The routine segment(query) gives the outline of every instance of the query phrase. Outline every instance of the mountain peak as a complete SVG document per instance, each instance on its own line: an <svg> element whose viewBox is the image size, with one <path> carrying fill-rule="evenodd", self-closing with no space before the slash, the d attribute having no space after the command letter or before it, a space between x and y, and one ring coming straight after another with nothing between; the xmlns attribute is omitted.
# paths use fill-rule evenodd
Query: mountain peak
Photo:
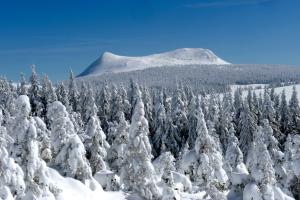
<svg viewBox="0 0 300 200"><path fill-rule="evenodd" d="M133 57L116 55L110 52L105 52L95 61L83 72L78 76L95 75L99 75L105 73L114 73L131 71L138 70L155 67L172 66L197 65L223 65L230 64L215 55L212 51L208 49L198 48L183 48L179 49L176 49L172 51L156 54L149 55L147 56Z"/></svg>

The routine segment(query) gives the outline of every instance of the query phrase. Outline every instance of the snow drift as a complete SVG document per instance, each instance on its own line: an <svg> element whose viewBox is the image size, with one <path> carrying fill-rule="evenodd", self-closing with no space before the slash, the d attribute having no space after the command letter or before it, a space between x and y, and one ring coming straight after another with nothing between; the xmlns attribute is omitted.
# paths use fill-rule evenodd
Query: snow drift
<svg viewBox="0 0 300 200"><path fill-rule="evenodd" d="M231 64L218 57L211 51L207 49L197 48L185 48L181 49L176 49L176 50L159 54L147 55L149 56L133 57L121 56L113 54L109 52L102 53L102 56L92 63L86 70L82 72L79 76L94 75L98 75L106 73L111 73L125 72L155 67L170 66L198 65L218 65Z"/></svg>

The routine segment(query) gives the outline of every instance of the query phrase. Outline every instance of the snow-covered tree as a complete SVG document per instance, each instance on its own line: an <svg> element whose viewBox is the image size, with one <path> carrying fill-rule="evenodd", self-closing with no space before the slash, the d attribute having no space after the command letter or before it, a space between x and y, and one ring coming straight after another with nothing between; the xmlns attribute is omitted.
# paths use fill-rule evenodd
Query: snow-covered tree
<svg viewBox="0 0 300 200"><path fill-rule="evenodd" d="M69 82L68 91L69 99L69 103L71 107L74 112L79 111L77 110L79 105L78 104L78 95L77 84L75 80L74 74L73 73L71 69L70 71Z"/></svg>
<svg viewBox="0 0 300 200"><path fill-rule="evenodd" d="M128 98L127 92L123 85L121 85L119 91L122 101L123 110L122 110L124 113L126 121L127 120L132 120L130 119L131 115L131 106L129 101Z"/></svg>
<svg viewBox="0 0 300 200"><path fill-rule="evenodd" d="M129 132L129 141L126 146L124 163L122 167L121 176L121 182L126 189L132 190L137 192L147 199L159 199L160 194L156 184L156 180L155 171L151 161L152 156L151 151L151 147L148 136L149 132L148 122L145 117L144 106L141 97L141 93L138 89L136 99L136 103Z"/></svg>
<svg viewBox="0 0 300 200"><path fill-rule="evenodd" d="M0 198L5 199L9 199L9 197L17 199L21 199L25 194L25 190L24 175L22 170L20 166L10 157L8 152L7 149L9 145L9 144L13 142L13 140L7 133L7 131L5 127L1 126L3 118L2 111L1 109L0 111Z"/></svg>
<svg viewBox="0 0 300 200"><path fill-rule="evenodd" d="M16 101L17 111L15 118L11 126L12 126L10 130L14 140L14 144L11 150L13 156L15 160L21 167L23 169L26 186L26 198L33 199L37 199L43 197L51 199L54 199L54 195L52 194L51 187L52 183L50 181L46 164L39 156L39 143L37 137L37 132L34 119L29 116L31 109L29 98L25 95L21 95Z"/></svg>
<svg viewBox="0 0 300 200"><path fill-rule="evenodd" d="M110 121L117 121L118 119L118 113L120 112L124 112L124 108L123 101L122 97L116 86L117 85L113 85L111 91L111 104L110 112L111 110L110 118L111 116Z"/></svg>
<svg viewBox="0 0 300 200"><path fill-rule="evenodd" d="M163 192L162 199L166 199L164 200L170 199L179 200L180 198L178 191L174 190L174 180L173 173L175 170L175 159L171 153L169 152L164 152L157 158L153 161L153 165L155 166L156 173L157 175L161 180L163 184Z"/></svg>
<svg viewBox="0 0 300 200"><path fill-rule="evenodd" d="M233 117L233 110L231 98L231 94L227 93L225 93L223 99L223 100L221 103L219 115L219 123L217 129L218 135L220 136L220 140L222 148L223 153L225 153L227 148L228 143L229 131L230 127Z"/></svg>
<svg viewBox="0 0 300 200"><path fill-rule="evenodd" d="M237 88L234 92L234 122L237 128L237 135L240 135L240 131L238 127L238 125L240 121L240 116L243 109L243 105L242 90L241 88ZM250 111L250 108L249 109Z"/></svg>
<svg viewBox="0 0 300 200"><path fill-rule="evenodd" d="M51 81L50 81L46 75L45 75L42 82L42 86L40 94L40 97L41 109L38 114L39 116L40 117L45 120L47 126L49 127L49 122L46 116L47 115L47 111L48 105L54 102L55 101L57 101L57 97Z"/></svg>
<svg viewBox="0 0 300 200"><path fill-rule="evenodd" d="M129 125L125 118L125 116L123 112L118 112L119 122L116 128L116 132L115 137L110 148L108 152L107 159L110 164L111 169L117 172L118 173L121 168L122 164L126 161L124 160L125 154L125 148L128 142L129 136Z"/></svg>
<svg viewBox="0 0 300 200"><path fill-rule="evenodd" d="M271 127L272 127L274 136L279 140L283 140L284 135L280 132L279 128L279 124L276 120L276 112L274 108L274 104L270 97L269 92L270 91L265 90L264 96L263 109L263 118L268 120Z"/></svg>
<svg viewBox="0 0 300 200"><path fill-rule="evenodd" d="M34 124L36 128L37 135L37 139L39 144L39 154L42 159L46 162L48 163L52 159L51 144L50 136L50 132L47 128L46 125L42 119L38 117L34 117Z"/></svg>
<svg viewBox="0 0 300 200"><path fill-rule="evenodd" d="M58 83L58 84L56 88L56 92L57 100L61 102L68 110L69 106L69 101L68 94L65 84L62 82Z"/></svg>
<svg viewBox="0 0 300 200"><path fill-rule="evenodd" d="M274 195L273 191L276 186L276 182L275 171L273 167L273 163L265 142L263 128L259 126L257 130L253 136L253 142L251 143L251 147L249 151L246 164L249 170L252 180L259 189L263 199L270 199L270 195ZM245 191L247 187L248 186L246 186Z"/></svg>
<svg viewBox="0 0 300 200"><path fill-rule="evenodd" d="M61 102L57 101L51 104L50 104L47 115L51 122L51 141L52 147L53 157L52 161L54 166L59 170L61 174L77 179L83 182L88 179L92 177L91 169L85 156L86 152L83 143L75 132L73 124L70 119L65 107Z"/></svg>
<svg viewBox="0 0 300 200"><path fill-rule="evenodd" d="M289 104L289 121L290 123L289 125L290 131L288 132L298 134L300 133L300 110L299 101L297 95L296 87L294 85L292 95Z"/></svg>
<svg viewBox="0 0 300 200"><path fill-rule="evenodd" d="M173 142L170 138L166 140L168 140L169 143L167 145L170 149L173 154L177 157L181 149L183 144L185 144L186 141L188 136L188 122L186 110L186 105L184 101L184 95L182 90L178 87L177 88L173 95L172 100L172 121L171 132L168 134L173 134L169 136L174 138Z"/></svg>
<svg viewBox="0 0 300 200"><path fill-rule="evenodd" d="M154 128L153 121L153 102L152 95L150 93L149 89L145 87L143 87L142 90L142 99L144 103L145 111L145 117L147 120L149 124L149 129L150 133L152 133Z"/></svg>
<svg viewBox="0 0 300 200"><path fill-rule="evenodd" d="M105 84L102 88L102 89L98 95L98 99L96 99L96 103L98 108L98 116L102 124L102 127L105 133L108 129L109 128L108 123L110 118L111 110L110 112L111 104L110 106L111 100L111 95L109 86L108 86L106 82Z"/></svg>
<svg viewBox="0 0 300 200"><path fill-rule="evenodd" d="M264 119L262 122L262 130L264 134L263 136L264 138L264 142L269 152L271 159L273 163L273 167L275 171L276 179L278 182L282 182L283 178L286 176L285 171L284 167L283 169L283 164L284 154L279 147L279 143L277 139L275 138L273 134L273 130L269 123L267 119Z"/></svg>
<svg viewBox="0 0 300 200"><path fill-rule="evenodd" d="M251 143L253 139L253 135L257 128L257 123L256 125L255 119L252 112L251 112L249 107L248 102L245 101L243 104L242 111L241 110L238 126L238 130L240 130L239 140L240 142L240 147L245 157L246 157Z"/></svg>
<svg viewBox="0 0 300 200"><path fill-rule="evenodd" d="M280 124L280 129L283 134L287 134L287 132L289 129L289 109L286 98L285 90L283 90L281 94L281 98L279 110Z"/></svg>
<svg viewBox="0 0 300 200"><path fill-rule="evenodd" d="M25 77L23 73L21 73L20 76L20 85L18 89L18 95L27 95L27 89L28 91L26 84L27 84L26 81Z"/></svg>
<svg viewBox="0 0 300 200"><path fill-rule="evenodd" d="M187 114L188 120L188 130L189 128L187 143L188 141L189 146L191 149L194 148L195 141L197 137L196 127L197 125L197 113L195 112L198 112L197 106L200 106L200 99L195 96L196 95L191 94L191 98L189 102L188 109L188 116Z"/></svg>
<svg viewBox="0 0 300 200"><path fill-rule="evenodd" d="M221 194L225 188L228 178L223 168L223 158L221 153L216 149L218 149L217 145L212 136L208 132L202 111L200 107L198 107L197 126L198 137L197 137L194 150L196 154L197 159L194 165L194 170L192 178L195 183L200 189L204 189L211 195L213 195L210 191L217 192L213 189L216 188L218 192L213 194L216 195Z"/></svg>
<svg viewBox="0 0 300 200"><path fill-rule="evenodd" d="M158 95L155 105L154 112L154 134L152 137L153 150L153 154L156 158L161 152L162 148L163 143L165 143L164 138L165 138L166 130L166 111L164 105L163 93L161 91Z"/></svg>
<svg viewBox="0 0 300 200"><path fill-rule="evenodd" d="M35 68L34 64L32 67L32 73L30 79L30 86L28 91L28 95L29 95L32 113L33 116L37 116L41 111L40 94L40 88L37 74Z"/></svg>
<svg viewBox="0 0 300 200"><path fill-rule="evenodd" d="M86 126L86 130L85 134L91 138L89 143L90 143L87 148L88 155L88 159L89 159L93 174L101 170L106 169L107 169L107 165L105 161L107 155L107 151L109 147L109 145L106 140L106 136L103 131L101 127L100 121L98 117L95 112L89 119L89 120Z"/></svg>
<svg viewBox="0 0 300 200"><path fill-rule="evenodd" d="M299 196L300 188L300 169L299 165L300 161L300 136L297 134L289 134L287 137L285 144L285 150L284 167L286 171L287 176L285 181L284 184L285 188L293 194L296 199L299 199L300 195Z"/></svg>
<svg viewBox="0 0 300 200"><path fill-rule="evenodd" d="M244 185L247 181L248 175L249 174L244 162L243 154L239 147L239 142L236 136L235 135L235 131L233 125L234 124L231 124L229 129L229 133L228 144L225 155L225 163L224 167L229 177L230 186L229 184L230 192L227 198L232 199L229 197L234 196L242 196L243 188L244 190Z"/></svg>

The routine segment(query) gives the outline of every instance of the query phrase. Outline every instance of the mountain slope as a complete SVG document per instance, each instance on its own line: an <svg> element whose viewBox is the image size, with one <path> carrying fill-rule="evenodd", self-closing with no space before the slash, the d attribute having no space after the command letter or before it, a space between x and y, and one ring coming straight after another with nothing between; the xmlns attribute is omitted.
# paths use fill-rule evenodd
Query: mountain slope
<svg viewBox="0 0 300 200"><path fill-rule="evenodd" d="M112 73L125 72L155 67L170 66L196 65L224 65L229 63L216 56L213 52L207 49L197 48L184 48L182 49L176 49L176 50L159 54L147 55L149 56L133 57L121 56L113 54L109 52L103 53L101 57L92 63L86 70L82 72L79 76L96 75L107 73Z"/></svg>

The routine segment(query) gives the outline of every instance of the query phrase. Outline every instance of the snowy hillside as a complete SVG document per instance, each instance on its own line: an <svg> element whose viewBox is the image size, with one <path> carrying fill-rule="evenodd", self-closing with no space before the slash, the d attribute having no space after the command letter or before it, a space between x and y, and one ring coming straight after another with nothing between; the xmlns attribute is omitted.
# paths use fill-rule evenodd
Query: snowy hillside
<svg viewBox="0 0 300 200"><path fill-rule="evenodd" d="M254 88L250 89L257 94L255 95L263 94L264 92L264 87L269 85L267 84L251 84L249 85L233 85L231 86L232 94L233 95L237 88L242 88L242 94L243 98L246 98L248 93L248 88ZM297 85L291 85L287 86L277 87L274 88L274 92L278 95L280 95L284 90L285 92L285 94L288 101L290 100L293 92L293 87L295 86L297 92L297 96L300 100L300 84L295 84Z"/></svg>
<svg viewBox="0 0 300 200"><path fill-rule="evenodd" d="M144 69L148 68L166 66L199 65L220 65L229 64L229 63L216 56L213 52L207 49L197 48L185 48L181 49L176 49L176 50L159 54L147 55L149 56L133 57L121 56L113 54L109 52L103 53L101 57L94 62L83 72L78 76L95 75L101 75L99 74L114 72L112 73L125 72Z"/></svg>

